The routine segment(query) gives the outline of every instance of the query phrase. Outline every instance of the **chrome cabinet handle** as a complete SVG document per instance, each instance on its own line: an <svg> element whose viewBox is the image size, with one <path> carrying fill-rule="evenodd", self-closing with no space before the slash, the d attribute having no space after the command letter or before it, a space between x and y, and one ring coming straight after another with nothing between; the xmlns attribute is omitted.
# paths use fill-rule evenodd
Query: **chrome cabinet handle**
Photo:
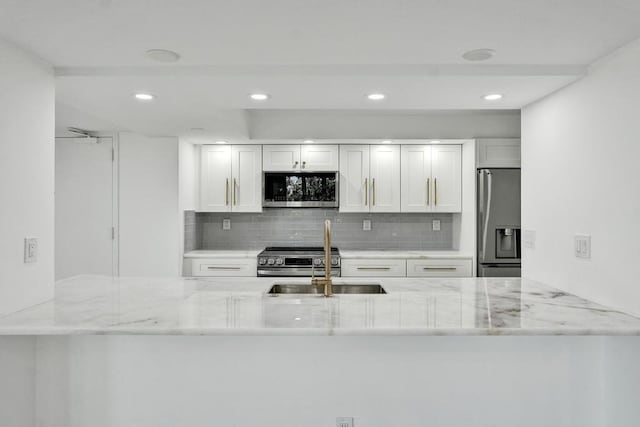
<svg viewBox="0 0 640 427"><path fill-rule="evenodd" d="M430 178L427 178L426 183L426 205L429 206L430 204Z"/></svg>
<svg viewBox="0 0 640 427"><path fill-rule="evenodd" d="M372 178L372 206L375 206L376 204L376 193L375 182L375 178Z"/></svg>
<svg viewBox="0 0 640 427"><path fill-rule="evenodd" d="M437 178L438 177L434 178L434 205L436 205L437 207L438 199L437 182Z"/></svg>
<svg viewBox="0 0 640 427"><path fill-rule="evenodd" d="M220 266L208 266L207 269L210 270L240 270L241 268L242 267Z"/></svg>
<svg viewBox="0 0 640 427"><path fill-rule="evenodd" d="M450 271L454 271L458 268L454 267L424 267L423 270L435 270Z"/></svg>
<svg viewBox="0 0 640 427"><path fill-rule="evenodd" d="M367 206L368 204L368 178L365 178L364 185L365 189L364 200L364 205Z"/></svg>
<svg viewBox="0 0 640 427"><path fill-rule="evenodd" d="M389 267L357 267L358 270L391 270L391 268Z"/></svg>
<svg viewBox="0 0 640 427"><path fill-rule="evenodd" d="M225 205L229 205L229 180L228 177L225 181Z"/></svg>
<svg viewBox="0 0 640 427"><path fill-rule="evenodd" d="M236 205L237 205L237 181L235 177L233 180L233 204Z"/></svg>

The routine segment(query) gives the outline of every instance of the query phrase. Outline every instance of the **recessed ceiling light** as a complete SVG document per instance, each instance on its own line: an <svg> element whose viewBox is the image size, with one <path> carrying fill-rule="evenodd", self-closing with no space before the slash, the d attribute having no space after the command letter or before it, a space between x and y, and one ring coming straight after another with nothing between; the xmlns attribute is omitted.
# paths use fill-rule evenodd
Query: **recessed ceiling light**
<svg viewBox="0 0 640 427"><path fill-rule="evenodd" d="M158 62L171 63L176 62L180 59L180 55L173 51L162 49L151 49L146 52L146 56L151 59Z"/></svg>
<svg viewBox="0 0 640 427"><path fill-rule="evenodd" d="M152 100L156 97L154 95L147 93L136 93L134 96L135 98L139 100L146 101Z"/></svg>
<svg viewBox="0 0 640 427"><path fill-rule="evenodd" d="M217 144L225 144L228 142L224 140L218 140L214 142Z"/></svg>
<svg viewBox="0 0 640 427"><path fill-rule="evenodd" d="M267 100L269 97L269 95L264 93L254 93L250 95L250 97L252 100L261 101Z"/></svg>
<svg viewBox="0 0 640 427"><path fill-rule="evenodd" d="M462 56L465 60L470 61L484 61L489 59L493 57L496 53L496 51L492 49L483 48L481 49L477 49L465 52Z"/></svg>
<svg viewBox="0 0 640 427"><path fill-rule="evenodd" d="M312 140L304 140L303 142L307 144L312 144L315 142Z"/></svg>
<svg viewBox="0 0 640 427"><path fill-rule="evenodd" d="M381 142L384 144L390 144L393 142L389 140L385 140Z"/></svg>
<svg viewBox="0 0 640 427"><path fill-rule="evenodd" d="M499 94L495 93L497 94L488 94L483 97L483 99L490 101L494 101L499 100L503 98L503 94Z"/></svg>
<svg viewBox="0 0 640 427"><path fill-rule="evenodd" d="M380 93L371 93L373 94L368 94L367 97L370 100L375 100L373 101L382 100L386 97L384 94Z"/></svg>

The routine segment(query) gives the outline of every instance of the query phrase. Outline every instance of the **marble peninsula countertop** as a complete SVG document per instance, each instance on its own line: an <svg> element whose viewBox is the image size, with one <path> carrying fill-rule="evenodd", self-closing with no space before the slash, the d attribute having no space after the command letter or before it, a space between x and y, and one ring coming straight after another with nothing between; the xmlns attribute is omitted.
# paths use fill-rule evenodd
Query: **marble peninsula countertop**
<svg viewBox="0 0 640 427"><path fill-rule="evenodd" d="M57 283L53 300L26 309L0 318L0 335L139 334L194 335L640 335L640 319L602 306L539 283L517 278L464 278L430 279L426 278L336 279L336 283L380 283L388 293L372 295L339 295L329 298L318 295L292 295L270 296L265 294L275 281L299 283L301 279L245 278L115 278L99 276L77 276Z"/></svg>

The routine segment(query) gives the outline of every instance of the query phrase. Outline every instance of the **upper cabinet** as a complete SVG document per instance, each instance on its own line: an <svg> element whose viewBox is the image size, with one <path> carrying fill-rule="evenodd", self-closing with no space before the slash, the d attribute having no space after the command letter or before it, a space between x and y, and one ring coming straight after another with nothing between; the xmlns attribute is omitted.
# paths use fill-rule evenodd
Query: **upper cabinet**
<svg viewBox="0 0 640 427"><path fill-rule="evenodd" d="M300 171L321 172L327 171L330 172L338 170L338 145L322 145L307 144L303 145L263 145L263 155L262 170L270 172Z"/></svg>
<svg viewBox="0 0 640 427"><path fill-rule="evenodd" d="M461 212L462 204L462 183L461 178L462 156L461 145L403 145L401 150L402 163L401 190L401 212Z"/></svg>
<svg viewBox="0 0 640 427"><path fill-rule="evenodd" d="M261 171L262 149L261 145L244 145L220 146L202 145L201 150L200 191L200 211L207 212L262 212L262 175Z"/></svg>
<svg viewBox="0 0 640 427"><path fill-rule="evenodd" d="M340 212L400 212L400 156L400 147L391 145L340 145Z"/></svg>
<svg viewBox="0 0 640 427"><path fill-rule="evenodd" d="M479 168L521 168L521 143L520 139L512 138L505 138L501 139L476 139L476 166Z"/></svg>

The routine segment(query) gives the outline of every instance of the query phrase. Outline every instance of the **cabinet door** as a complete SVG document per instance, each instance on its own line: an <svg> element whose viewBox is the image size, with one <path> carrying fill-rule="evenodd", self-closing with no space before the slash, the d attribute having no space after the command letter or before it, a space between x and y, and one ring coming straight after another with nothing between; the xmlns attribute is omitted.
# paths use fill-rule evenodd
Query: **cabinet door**
<svg viewBox="0 0 640 427"><path fill-rule="evenodd" d="M342 277L406 277L406 259L343 259L341 262L341 273Z"/></svg>
<svg viewBox="0 0 640 427"><path fill-rule="evenodd" d="M431 193L431 146L427 145L402 145L401 150L401 212L430 212L432 200Z"/></svg>
<svg viewBox="0 0 640 427"><path fill-rule="evenodd" d="M341 145L339 149L340 153L340 161L339 165L340 175L340 181L339 185L340 189L339 200L340 198L339 209L342 212L368 212L370 202L368 193L369 185L369 170L370 154L368 145Z"/></svg>
<svg viewBox="0 0 640 427"><path fill-rule="evenodd" d="M338 170L338 145L324 145L306 144L301 146L301 169L304 171L324 172L322 171L334 172Z"/></svg>
<svg viewBox="0 0 640 427"><path fill-rule="evenodd" d="M433 259L419 260L409 259L407 262L407 277L472 277L472 259Z"/></svg>
<svg viewBox="0 0 640 427"><path fill-rule="evenodd" d="M232 148L232 169L231 197L232 211L237 212L262 212L262 174L261 170L262 154L262 147L259 145L234 145Z"/></svg>
<svg viewBox="0 0 640 427"><path fill-rule="evenodd" d="M461 212L462 206L461 198L462 194L461 171L461 146L457 145L450 146L432 146L432 191L433 197L432 212Z"/></svg>
<svg viewBox="0 0 640 427"><path fill-rule="evenodd" d="M295 170L300 170L300 145L263 145L263 160L262 169L265 171L285 172Z"/></svg>
<svg viewBox="0 0 640 427"><path fill-rule="evenodd" d="M371 182L370 189L370 212L400 212L400 146L395 145L372 145L370 148L370 178Z"/></svg>
<svg viewBox="0 0 640 427"><path fill-rule="evenodd" d="M201 150L200 191L200 211L209 212L227 212L231 210L230 196L231 176L231 146L216 146L202 145Z"/></svg>

